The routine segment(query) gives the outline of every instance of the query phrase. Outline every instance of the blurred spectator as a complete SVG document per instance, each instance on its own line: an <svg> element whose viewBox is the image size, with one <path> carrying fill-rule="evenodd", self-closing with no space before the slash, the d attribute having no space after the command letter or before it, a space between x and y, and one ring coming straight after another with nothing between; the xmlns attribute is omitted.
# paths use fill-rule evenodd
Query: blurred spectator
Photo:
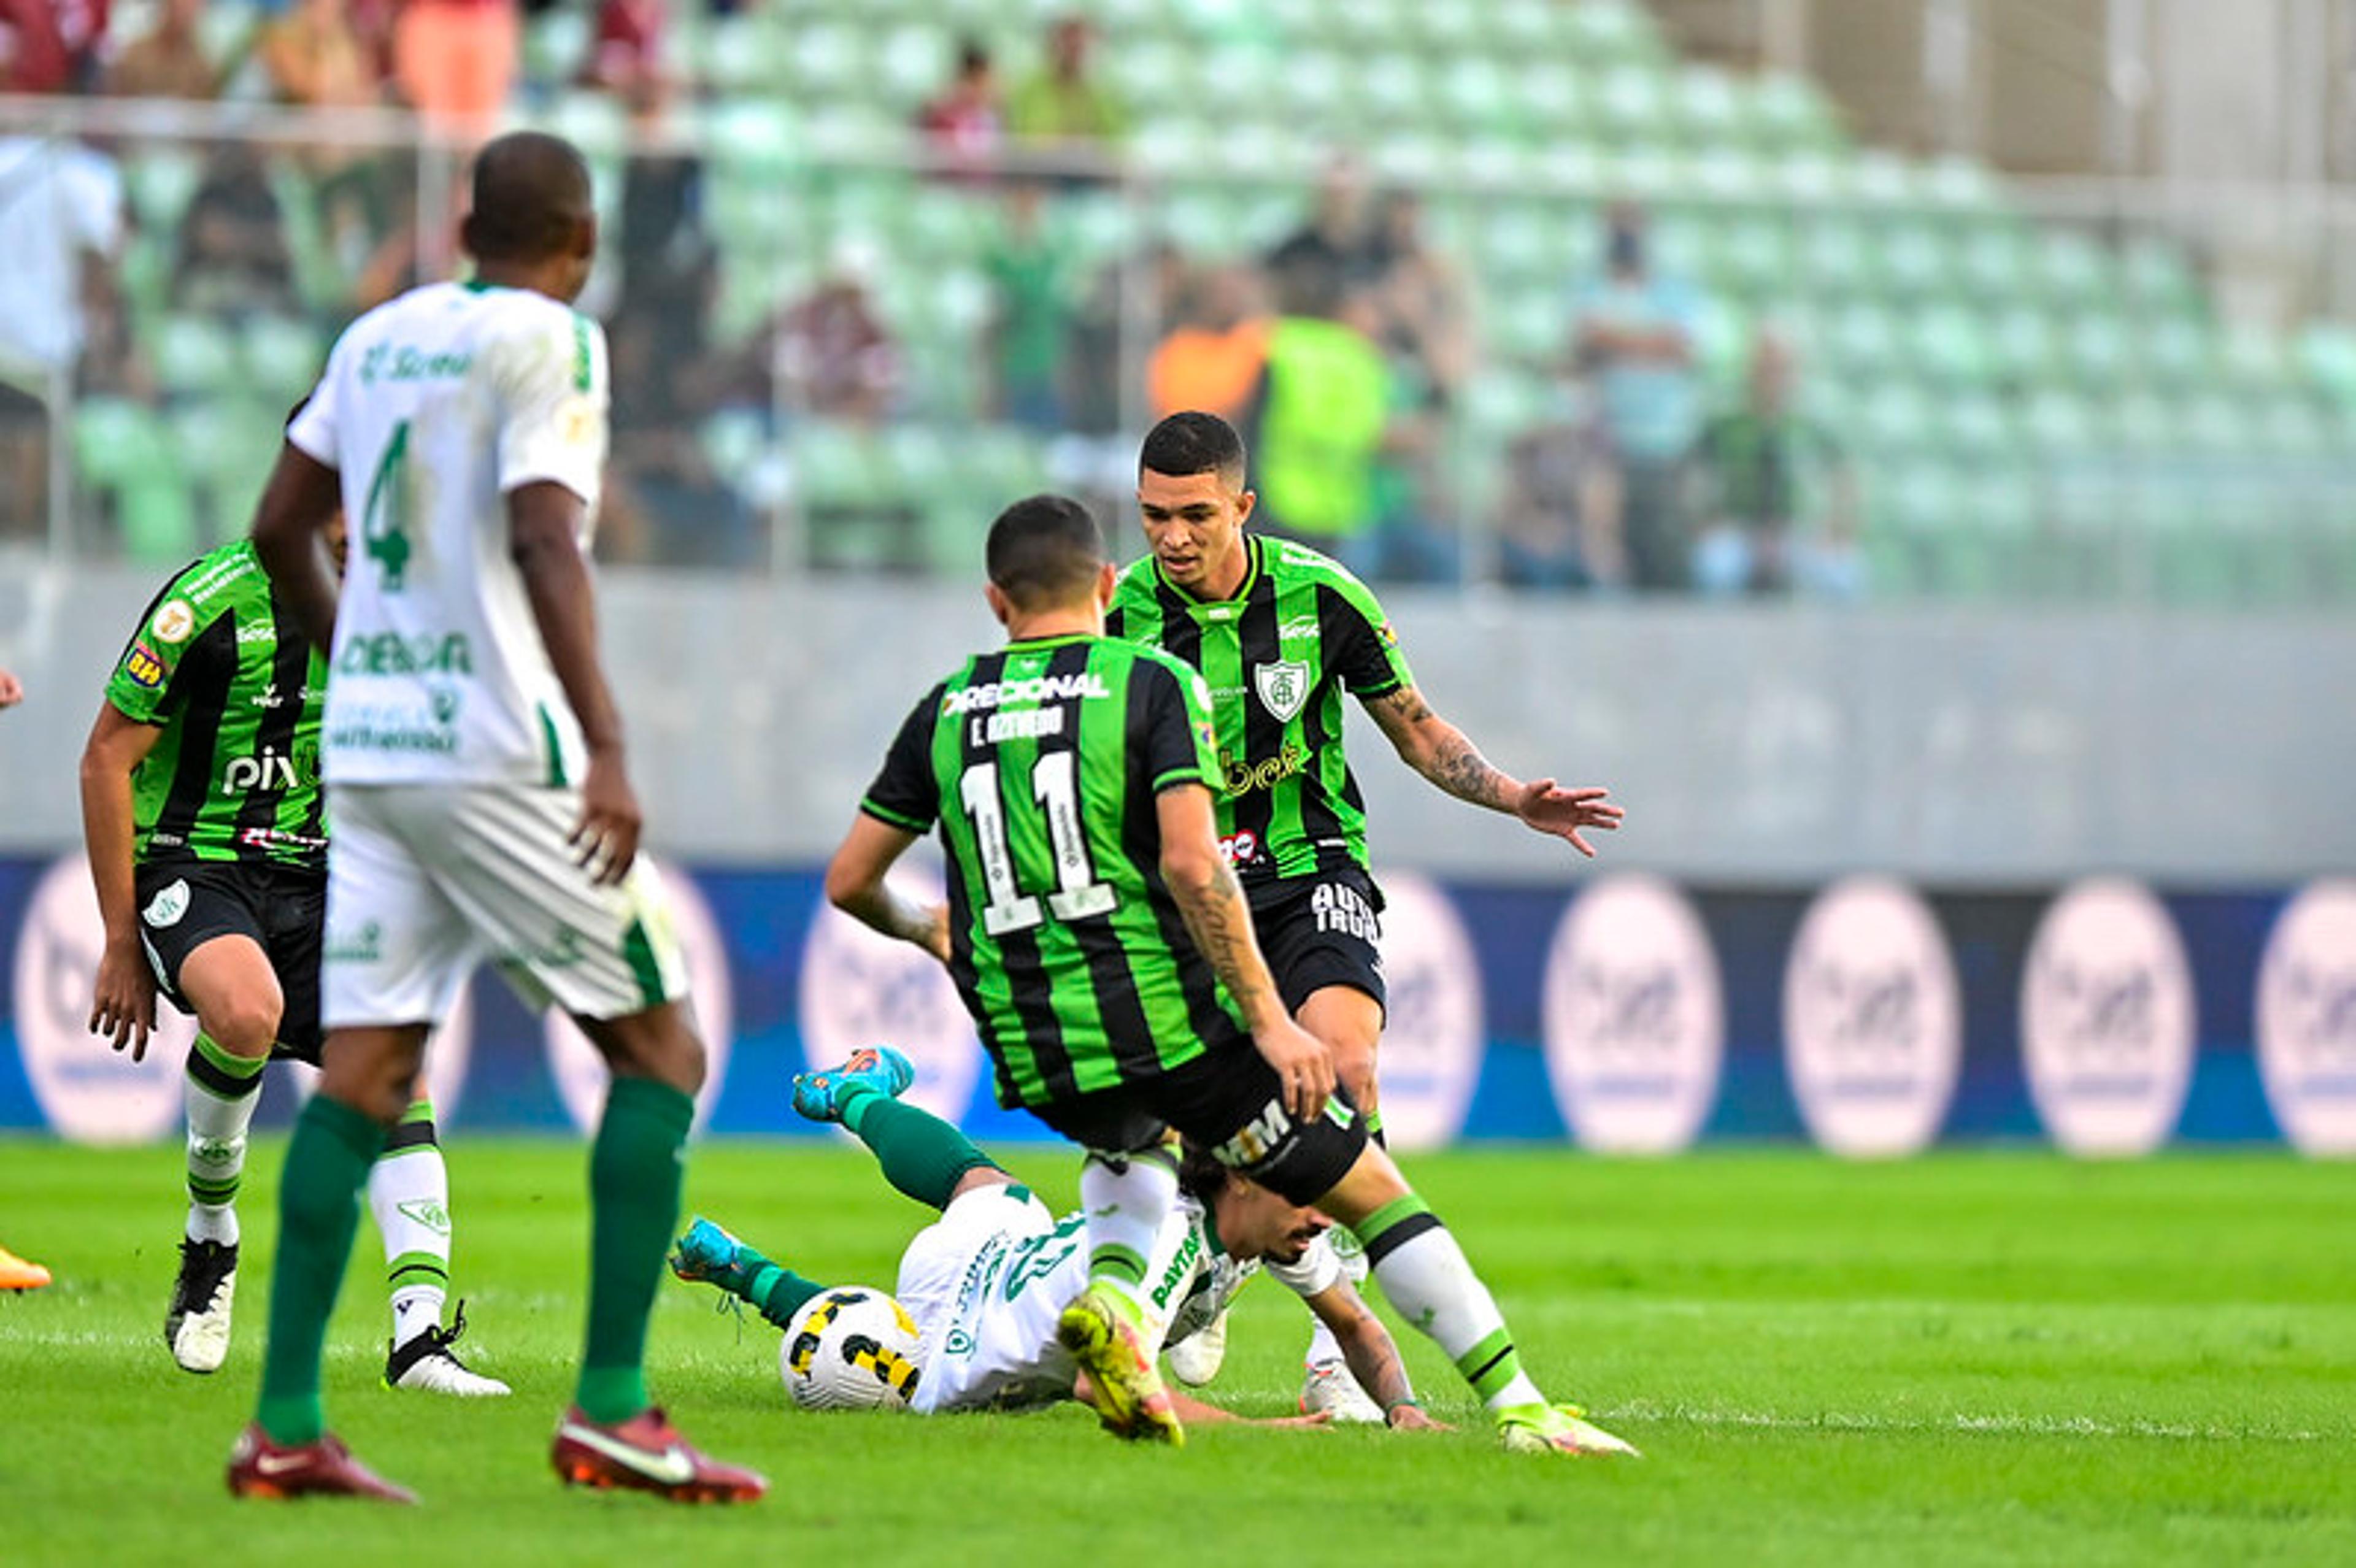
<svg viewBox="0 0 2356 1568"><path fill-rule="evenodd" d="M1343 156L1331 161L1323 175L1312 213L1304 224L1269 251L1266 261L1280 306L1295 291L1338 298L1376 283L1385 272L1388 259L1383 239L1371 222L1363 172L1353 158Z"/></svg>
<svg viewBox="0 0 2356 1568"><path fill-rule="evenodd" d="M1557 402L1539 421L1518 433L1506 453L1507 484L1500 524L1501 575L1512 586L1543 589L1582 587L1591 584L1583 525L1593 514L1592 490L1598 471L1598 441L1590 413L1578 403L1576 391L1565 387Z"/></svg>
<svg viewBox="0 0 2356 1568"><path fill-rule="evenodd" d="M292 0L284 12L265 27L260 41L259 55L275 94L284 102L314 108L370 107L381 100L381 81L374 55L354 21L347 0ZM311 167L343 166L353 159L342 149L314 148Z"/></svg>
<svg viewBox="0 0 2356 1568"><path fill-rule="evenodd" d="M423 117L469 133L486 131L507 104L518 65L520 25L515 0L406 0L393 22L394 74L404 98Z"/></svg>
<svg viewBox="0 0 2356 1568"><path fill-rule="evenodd" d="M175 307L223 314L288 309L294 304L294 267L281 209L258 149L247 143L224 143L216 151L183 219L170 292Z"/></svg>
<svg viewBox="0 0 2356 1568"><path fill-rule="evenodd" d="M1840 444L1826 428L1798 411L1794 397L1795 355L1780 335L1762 330L1754 340L1745 405L1706 424L1694 448L1700 516L1708 519L1696 548L1695 580L1704 592L1720 595L1801 591L1837 598L1856 598L1863 583L1855 541L1856 494L1854 477ZM1813 490L1827 485L1825 529L1816 539L1799 531Z"/></svg>
<svg viewBox="0 0 2356 1568"><path fill-rule="evenodd" d="M1147 368L1151 413L1156 420L1190 408L1215 413L1233 422L1242 422L1267 361L1269 321L1258 272L1246 265L1228 265L1207 271L1178 324L1155 349Z"/></svg>
<svg viewBox="0 0 2356 1568"><path fill-rule="evenodd" d="M1371 244L1378 269L1376 281L1386 343L1398 354L1414 362L1431 391L1433 402L1443 405L1452 398L1472 368L1473 353L1469 288L1462 268L1429 243L1422 230L1422 202L1416 193L1402 190L1387 193L1376 205Z"/></svg>
<svg viewBox="0 0 2356 1568"><path fill-rule="evenodd" d="M996 411L1005 420L1047 434L1062 432L1066 424L1061 379L1073 315L1064 249L1051 241L1043 224L1043 191L1035 182L1019 181L1008 188L1002 228L984 257L985 270L995 288L996 308L990 333Z"/></svg>
<svg viewBox="0 0 2356 1568"><path fill-rule="evenodd" d="M1045 69L1017 87L1009 103L1008 117L1013 134L1029 141L1063 146L1100 146L1119 141L1126 132L1127 115L1112 91L1090 73L1088 58L1094 37L1092 25L1084 17L1070 15L1055 22L1048 35L1048 59Z"/></svg>
<svg viewBox="0 0 2356 1568"><path fill-rule="evenodd" d="M218 97L221 84L220 75L208 60L197 28L204 0L166 0L154 28L124 48L107 75L108 91L124 97L206 101Z"/></svg>
<svg viewBox="0 0 2356 1568"><path fill-rule="evenodd" d="M70 140L0 136L0 235L6 236L6 285L0 288L0 536L27 533L46 526L48 408L71 391L87 345L106 345L105 360L121 367L128 357L112 280L124 229L122 176L112 161L93 149Z"/></svg>
<svg viewBox="0 0 2356 1568"><path fill-rule="evenodd" d="M1376 460L1389 424L1393 389L1384 357L1369 334L1378 318L1368 295L1344 296L1336 275L1309 268L1289 279L1280 315L1269 331L1267 358L1248 443L1256 457L1260 526L1311 544L1363 574L1374 574L1380 548L1373 485Z"/></svg>
<svg viewBox="0 0 2356 1568"><path fill-rule="evenodd" d="M63 31L63 16L54 0L0 0L0 91L17 93L52 93L64 91L74 84L75 58Z"/></svg>
<svg viewBox="0 0 2356 1568"><path fill-rule="evenodd" d="M583 84L633 95L659 85L663 76L661 54L668 17L666 0L603 0L598 9L594 43L582 72Z"/></svg>
<svg viewBox="0 0 2356 1568"><path fill-rule="evenodd" d="M872 304L867 287L882 259L873 241L848 236L838 242L825 272L809 293L786 309L719 368L715 379L723 400L766 409L770 406L773 380L793 411L825 417L876 421L889 411L901 381L901 352Z"/></svg>
<svg viewBox="0 0 2356 1568"><path fill-rule="evenodd" d="M1612 483L1596 488L1599 510L1592 534L1607 558L1590 560L1599 576L1645 590L1679 590L1690 585L1691 525L1681 496L1685 458L1697 434L1700 400L1693 339L1699 300L1682 281L1661 276L1650 267L1642 210L1623 204L1611 213L1604 272L1583 286L1575 302L1575 347L1579 365L1595 379Z"/></svg>
<svg viewBox="0 0 2356 1568"><path fill-rule="evenodd" d="M992 58L984 44L970 38L960 43L956 74L945 89L919 110L916 122L928 150L958 174L986 168L995 161L1006 128Z"/></svg>
<svg viewBox="0 0 2356 1568"><path fill-rule="evenodd" d="M1193 287L1193 269L1183 251L1167 239L1157 239L1140 251L1106 261L1087 286L1068 338L1069 349L1065 381L1069 428L1082 434L1108 435L1119 429L1123 400L1137 370L1124 363L1124 340L1142 346L1183 313Z"/></svg>

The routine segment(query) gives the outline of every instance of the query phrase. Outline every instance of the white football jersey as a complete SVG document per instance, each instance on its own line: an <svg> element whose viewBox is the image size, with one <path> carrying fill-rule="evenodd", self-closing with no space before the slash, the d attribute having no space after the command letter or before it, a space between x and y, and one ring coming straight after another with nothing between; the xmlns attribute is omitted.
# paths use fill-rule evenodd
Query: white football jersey
<svg viewBox="0 0 2356 1568"><path fill-rule="evenodd" d="M912 1409L920 1413L1023 1406L1069 1398L1077 1369L1055 1337L1061 1308L1087 1287L1088 1272L1085 1213L1076 1211L1052 1223L1012 1223L985 1235L965 1253L955 1293L937 1323L923 1321L923 1367ZM1260 1264L1234 1263L1217 1245L1205 1212L1192 1198L1181 1198L1154 1252L1173 1259L1148 1293L1174 1339L1207 1322ZM1268 1264L1269 1272L1306 1297L1328 1288L1342 1275L1338 1261L1321 1237L1296 1265ZM902 1296L916 1295L904 1263ZM918 1265L936 1269L949 1261L940 1258Z"/></svg>
<svg viewBox="0 0 2356 1568"><path fill-rule="evenodd" d="M506 495L535 481L560 484L587 503L580 546L588 549L606 452L608 389L605 342L599 326L552 298L529 291L456 283L422 286L360 317L339 338L316 391L287 429L290 443L339 474L349 537L323 725L322 766L328 784L578 784L585 762L581 732L549 660L511 552Z"/></svg>

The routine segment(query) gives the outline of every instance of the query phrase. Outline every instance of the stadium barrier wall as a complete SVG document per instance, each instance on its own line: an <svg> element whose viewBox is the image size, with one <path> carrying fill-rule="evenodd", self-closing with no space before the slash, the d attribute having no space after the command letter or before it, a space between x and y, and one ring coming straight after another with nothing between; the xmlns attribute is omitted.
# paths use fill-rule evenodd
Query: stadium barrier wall
<svg viewBox="0 0 2356 1568"><path fill-rule="evenodd" d="M1687 890L1641 872L1600 876L1568 890L1438 881L1404 872L1385 878L1390 1025L1384 1050L1387 1123L1405 1147L1495 1139L1571 1142L1594 1151L1666 1155L1706 1140L1806 1140L1854 1157L1898 1157L1937 1143L2049 1140L2075 1154L2124 1157L2183 1144L2286 1142L2312 1155L2356 1156L2356 883L2161 892L2106 877L2041 891L1916 891L1895 880L1858 876L1809 891ZM788 1075L875 1040L901 1045L920 1065L912 1097L987 1139L1037 1136L1036 1125L992 1105L981 1051L944 975L915 950L875 937L825 906L815 870L667 869L714 1061L701 1112L714 1134L811 1135L787 1107ZM190 1022L165 1008L161 1039L137 1064L84 1032L101 933L85 867L73 856L0 860L0 948L13 958L0 1005L0 1129L43 1129L83 1142L145 1142L175 1135ZM558 1130L594 1117L604 1072L569 1023L537 1019L486 976L433 1048L428 1076L444 1121L460 1130ZM284 1123L308 1073L273 1068L261 1120Z"/></svg>
<svg viewBox="0 0 2356 1568"><path fill-rule="evenodd" d="M2325 872L2356 873L2356 823L2344 782L2356 775L2356 728L2340 718L2356 682L2356 623L2317 614L2246 617L2141 612L2053 613L2032 607L1854 610L1554 602L1402 590L1384 595L1423 692L1505 769L1610 786L1632 814L1603 861L1702 886L1810 887L1851 871L1889 871L1939 888L2036 888L2120 869L2169 887L2290 886ZM807 866L830 854L906 709L943 671L1001 637L976 586L851 577L767 582L615 571L601 592L601 635L630 734L632 769L659 845L694 865ZM80 839L74 768L108 673L162 573L54 564L0 573L0 664L23 677L27 699L0 720L0 853L45 854ZM1468 881L1567 883L1577 859L1451 800L1401 766L1361 714L1348 721L1377 865Z"/></svg>

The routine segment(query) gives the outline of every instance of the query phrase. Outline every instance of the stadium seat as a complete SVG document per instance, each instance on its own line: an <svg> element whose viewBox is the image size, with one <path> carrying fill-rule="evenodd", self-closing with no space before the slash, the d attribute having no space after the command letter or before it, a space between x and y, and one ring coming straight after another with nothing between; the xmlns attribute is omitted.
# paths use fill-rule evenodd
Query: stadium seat
<svg viewBox="0 0 2356 1568"><path fill-rule="evenodd" d="M309 390L324 371L327 345L325 334L306 321L286 316L261 316L243 323L238 332L246 387L256 394L288 405Z"/></svg>
<svg viewBox="0 0 2356 1568"><path fill-rule="evenodd" d="M199 394L221 391L235 385L239 375L237 347L229 328L216 317L193 314L180 314L166 317L158 324L147 348L158 385L167 395Z"/></svg>
<svg viewBox="0 0 2356 1568"><path fill-rule="evenodd" d="M176 235L183 215L203 179L203 156L192 150L170 147L146 147L125 160L123 172L129 206L141 228L159 236Z"/></svg>

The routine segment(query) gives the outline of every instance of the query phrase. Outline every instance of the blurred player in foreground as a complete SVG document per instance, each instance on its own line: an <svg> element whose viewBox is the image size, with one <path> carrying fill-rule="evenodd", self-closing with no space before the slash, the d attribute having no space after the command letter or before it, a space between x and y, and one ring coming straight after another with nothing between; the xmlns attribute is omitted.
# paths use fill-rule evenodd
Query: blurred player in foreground
<svg viewBox="0 0 2356 1568"><path fill-rule="evenodd" d="M1141 451L1137 498L1150 553L1123 571L1107 621L1112 634L1159 649L1199 672L1212 690L1218 770L1213 780L1221 847L1248 894L1253 920L1286 1009L1333 1051L1339 1078L1377 1143L1382 1142L1376 1058L1387 999L1377 942L1382 899L1369 871L1361 795L1344 754L1344 693L1357 699L1406 763L1448 795L1506 815L1591 857L1585 831L1617 828L1622 814L1601 788L1563 789L1552 779L1522 782L1492 766L1461 731L1433 712L1418 689L1387 617L1369 590L1337 562L1302 545L1246 531L1257 498L1247 484L1247 453L1234 428L1215 415L1191 411L1169 415L1150 432ZM1380 1415L1348 1378L1337 1345L1320 1328L1307 1353L1301 1407L1365 1421ZM1186 1381L1205 1381L1215 1370L1224 1328L1215 1327L1172 1363ZM1336 1238L1357 1279L1365 1264L1347 1232Z"/></svg>
<svg viewBox="0 0 2356 1568"><path fill-rule="evenodd" d="M843 1125L869 1148L891 1186L941 1213L906 1246L894 1294L920 1328L920 1373L908 1406L918 1413L1008 1408L1088 1396L1076 1391L1076 1363L1057 1338L1059 1307L1087 1288L1086 1213L1055 1218L1029 1190L941 1118L896 1099L914 1079L913 1066L896 1050L864 1049L838 1069L797 1077L792 1104L807 1118ZM1149 1324L1178 1341L1214 1317L1263 1264L1335 1331L1361 1383L1376 1392L1394 1428L1436 1426L1417 1403L1395 1342L1351 1286L1323 1236L1331 1222L1197 1155L1182 1168L1181 1197L1167 1223L1175 1228L1171 1267L1151 1284ZM699 1220L673 1248L671 1268L681 1279L709 1283L753 1306L781 1330L825 1287L774 1263L708 1220ZM1227 1412L1173 1393L1173 1408L1184 1423L1231 1419Z"/></svg>
<svg viewBox="0 0 2356 1568"><path fill-rule="evenodd" d="M200 1026L185 1067L187 1212L164 1337L178 1366L194 1373L217 1371L229 1352L241 1234L237 1208L249 1129L273 1056L319 1065L318 986L328 835L319 775L319 730L327 669L272 588L250 541L241 539L205 555L171 579L145 608L110 678L80 763L80 789L88 855L106 935L89 1027L139 1061L145 1052L159 989ZM466 1368L452 1349L465 1328L463 1303L451 1328L441 1328L452 1243L447 1177L428 1101L410 1103L367 1179L369 1204L384 1243L394 1326L384 1377L388 1385L466 1396L506 1395L508 1385ZM340 517L327 528L328 549L340 572L346 542Z"/></svg>
<svg viewBox="0 0 2356 1568"><path fill-rule="evenodd" d="M0 1289L19 1291L42 1287L53 1282L48 1268L21 1257L0 1245ZM22 684L12 672L0 667L0 710L14 706L24 699Z"/></svg>
<svg viewBox="0 0 2356 1568"><path fill-rule="evenodd" d="M1022 1107L1087 1151L1080 1186L1089 1257L1086 1287L1063 1308L1057 1327L1107 1426L1125 1435L1179 1442L1183 1432L1154 1364L1150 1293L1168 1267L1179 1171L1164 1139L1172 1127L1263 1189L1356 1227L1381 1285L1402 1317L1438 1341L1490 1411L1505 1447L1549 1453L1632 1452L1625 1444L1546 1400L1522 1368L1509 1330L1451 1233L1411 1190L1333 1083L1330 1052L1288 1017L1254 937L1248 905L1214 833L1213 795L1218 781L1205 684L1166 655L1103 635L1115 575L1094 522L1076 501L1043 495L1010 506L990 529L986 598L1009 635L1004 648L971 657L920 700L905 720L826 876L830 899L876 930L922 946L947 964L995 1065L999 1102ZM948 865L948 902L926 908L887 885L889 868L937 823Z"/></svg>
<svg viewBox="0 0 2356 1568"><path fill-rule="evenodd" d="M430 1029L447 1016L475 965L492 958L529 998L572 1014L614 1072L590 1161L592 1222L587 1337L574 1404L559 1424L551 1460L565 1483L641 1488L676 1501L750 1501L766 1489L762 1477L698 1454L649 1401L642 1370L647 1322L679 1210L685 1147L706 1058L685 1007L686 968L651 869L637 862L641 815L626 771L620 722L597 656L587 556L607 443L605 354L598 326L567 308L588 278L597 240L589 172L577 150L555 137L522 132L493 140L477 158L462 242L479 268L473 283L422 286L366 315L343 335L315 394L294 421L253 528L256 550L308 635L333 652L322 743L335 838L329 856L323 993L325 1072L287 1150L268 1342L258 1413L233 1450L228 1483L241 1497L327 1493L414 1500L368 1471L327 1431L319 1392L321 1343L353 1238L357 1191L414 1090ZM355 523L352 563L338 595L316 543L339 502Z"/></svg>

